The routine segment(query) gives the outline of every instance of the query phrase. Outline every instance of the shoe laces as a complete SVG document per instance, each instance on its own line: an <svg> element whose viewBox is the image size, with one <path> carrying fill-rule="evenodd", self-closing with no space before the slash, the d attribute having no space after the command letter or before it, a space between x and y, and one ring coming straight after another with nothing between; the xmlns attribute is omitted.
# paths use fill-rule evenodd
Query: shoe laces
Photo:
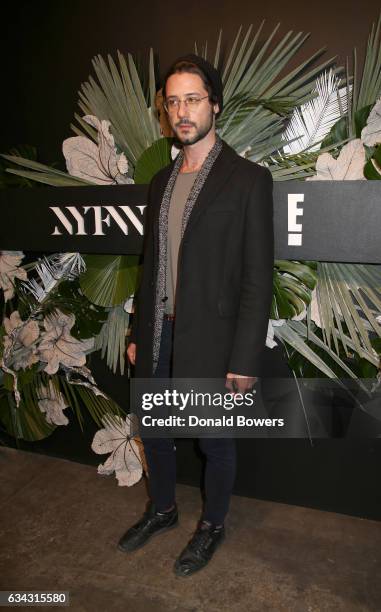
<svg viewBox="0 0 381 612"><path fill-rule="evenodd" d="M211 539L210 532L211 527L206 528L202 529L200 526L197 530L193 536L189 545L190 549L197 554L201 552L205 547L206 543Z"/></svg>

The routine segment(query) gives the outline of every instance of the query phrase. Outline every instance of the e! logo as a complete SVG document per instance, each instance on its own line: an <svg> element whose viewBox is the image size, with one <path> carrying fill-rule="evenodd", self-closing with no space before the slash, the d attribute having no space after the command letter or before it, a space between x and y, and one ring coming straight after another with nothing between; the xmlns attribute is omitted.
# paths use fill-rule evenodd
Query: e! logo
<svg viewBox="0 0 381 612"><path fill-rule="evenodd" d="M302 224L297 222L297 217L303 215L303 208L298 208L298 202L304 202L304 194L288 194L288 246L302 246Z"/></svg>

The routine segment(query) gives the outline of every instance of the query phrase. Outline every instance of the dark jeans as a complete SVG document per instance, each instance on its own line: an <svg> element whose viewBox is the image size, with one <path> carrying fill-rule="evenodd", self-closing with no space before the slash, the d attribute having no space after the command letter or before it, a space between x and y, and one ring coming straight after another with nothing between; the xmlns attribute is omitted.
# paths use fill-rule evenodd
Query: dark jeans
<svg viewBox="0 0 381 612"><path fill-rule="evenodd" d="M235 478L236 468L236 453L235 440L228 438L199 438L199 445L206 458L205 478L204 482L205 502L202 519L217 525L223 524L226 515L228 511L230 498ZM167 510L175 503L176 470L176 460L174 440L167 438L144 438L143 442L149 473L148 479L150 496L159 511ZM171 377L172 355L173 323L164 319L158 366L154 376L161 378L167 378Z"/></svg>

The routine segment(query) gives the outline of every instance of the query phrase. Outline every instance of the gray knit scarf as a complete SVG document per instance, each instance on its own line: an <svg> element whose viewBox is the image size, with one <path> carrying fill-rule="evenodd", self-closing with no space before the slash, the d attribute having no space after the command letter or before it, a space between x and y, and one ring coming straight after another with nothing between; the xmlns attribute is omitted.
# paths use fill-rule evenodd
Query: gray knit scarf
<svg viewBox="0 0 381 612"><path fill-rule="evenodd" d="M163 196L159 216L159 249L158 270L156 286L156 296L154 318L153 353L153 373L155 372L159 357L161 337L165 307L166 285L167 238L168 228L168 216L171 198L175 183L184 159L184 152L181 150L177 157ZM182 239L191 212L196 201L213 165L222 149L222 140L217 136L216 141L205 160L197 176L187 199L182 220L181 237Z"/></svg>

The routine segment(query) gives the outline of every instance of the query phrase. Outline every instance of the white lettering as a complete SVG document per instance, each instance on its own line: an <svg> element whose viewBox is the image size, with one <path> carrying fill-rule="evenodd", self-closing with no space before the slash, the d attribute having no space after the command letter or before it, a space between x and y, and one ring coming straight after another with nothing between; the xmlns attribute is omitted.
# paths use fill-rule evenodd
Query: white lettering
<svg viewBox="0 0 381 612"><path fill-rule="evenodd" d="M293 246L302 246L302 224L297 222L297 217L303 215L303 208L298 208L298 203L304 202L304 194L288 194L288 245ZM301 232L299 233L293 233L295 232Z"/></svg>
<svg viewBox="0 0 381 612"><path fill-rule="evenodd" d="M76 235L86 235L84 221L83 217L74 206L66 206L65 208L70 212L77 222L77 230ZM59 207L49 207L56 215L63 225L69 234L73 235L73 226L65 215ZM52 235L62 235L57 226L56 226Z"/></svg>

